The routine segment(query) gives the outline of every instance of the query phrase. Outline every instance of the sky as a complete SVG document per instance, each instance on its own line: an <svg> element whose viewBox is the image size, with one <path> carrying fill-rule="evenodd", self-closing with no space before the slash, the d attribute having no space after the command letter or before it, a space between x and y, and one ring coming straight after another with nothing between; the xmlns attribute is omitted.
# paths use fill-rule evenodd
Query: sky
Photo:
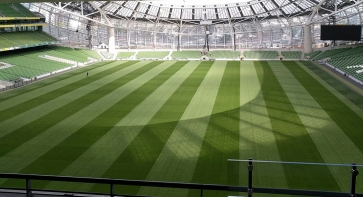
<svg viewBox="0 0 363 197"><path fill-rule="evenodd" d="M242 2L246 2L246 0L166 0L162 1L153 1L153 3L156 2L160 2L161 4L176 5L185 5L183 4L190 5L201 5L218 4L235 3Z"/></svg>

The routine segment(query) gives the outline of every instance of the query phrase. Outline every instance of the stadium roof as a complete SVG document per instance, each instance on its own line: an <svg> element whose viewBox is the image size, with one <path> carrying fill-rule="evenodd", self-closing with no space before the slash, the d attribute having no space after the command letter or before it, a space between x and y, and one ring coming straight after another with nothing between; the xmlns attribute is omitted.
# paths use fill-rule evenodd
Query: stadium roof
<svg viewBox="0 0 363 197"><path fill-rule="evenodd" d="M102 10L108 17L130 20L137 20L153 22L159 22L178 23L182 22L188 24L198 24L202 21L209 21L215 24L234 22L241 22L245 21L281 18L287 19L291 17L310 15L320 2L321 5L318 10L320 15L329 14L343 7L355 4L355 1L339 0L323 0L323 2L318 0L256 0L246 1L240 0L236 3L212 4L208 4L204 5L200 3L190 5L191 0L187 0L187 3L182 3L177 0L178 4L172 4L175 0L172 1L92 1L92 6L95 10L88 10L87 13L97 13L97 10ZM79 1L71 3L52 3L55 5L59 5L66 9L80 11L81 7L85 8L86 6L81 6Z"/></svg>
<svg viewBox="0 0 363 197"><path fill-rule="evenodd" d="M205 1L179 0L151 1L97 1L83 2L79 1L67 2L58 0L46 3L54 8L65 10L75 13L80 13L86 17L91 19L100 16L107 21L107 18L111 18L138 21L145 21L155 23L166 23L199 25L203 21L210 22L207 24L221 24L257 21L268 19L288 19L293 17L306 16L313 16L317 14L321 16L330 14L343 8L357 4L362 4L359 0L270 0L225 0L223 4L217 3L213 0ZM30 1L34 2L43 0L12 0L12 2L17 1ZM2 2L8 0L0 0ZM49 2L50 0L44 0Z"/></svg>

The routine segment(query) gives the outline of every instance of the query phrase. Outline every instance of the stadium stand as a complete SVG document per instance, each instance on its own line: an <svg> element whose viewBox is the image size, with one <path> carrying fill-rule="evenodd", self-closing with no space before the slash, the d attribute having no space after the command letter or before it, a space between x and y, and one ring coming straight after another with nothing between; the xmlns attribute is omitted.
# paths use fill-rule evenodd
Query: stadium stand
<svg viewBox="0 0 363 197"><path fill-rule="evenodd" d="M135 54L135 52L120 52L117 54L117 58L120 59L125 59L129 58Z"/></svg>
<svg viewBox="0 0 363 197"><path fill-rule="evenodd" d="M34 14L19 3L0 3L0 17L36 17L36 15Z"/></svg>
<svg viewBox="0 0 363 197"><path fill-rule="evenodd" d="M323 51L316 51L309 53L305 53L305 57L304 58L310 57L308 58L311 59L312 59L322 52Z"/></svg>
<svg viewBox="0 0 363 197"><path fill-rule="evenodd" d="M49 45L48 50L43 51L44 53L44 54L70 60L77 62L87 62L88 60L88 56L74 49L66 47L54 46L50 46Z"/></svg>
<svg viewBox="0 0 363 197"><path fill-rule="evenodd" d="M18 76L6 73L7 72L1 72L2 69L0 69L0 80L7 81L12 81L18 78Z"/></svg>
<svg viewBox="0 0 363 197"><path fill-rule="evenodd" d="M246 59L278 59L279 55L278 57L278 52L276 51L245 51L244 54L243 54Z"/></svg>
<svg viewBox="0 0 363 197"><path fill-rule="evenodd" d="M301 59L302 52L300 51L281 51L281 55L286 59Z"/></svg>
<svg viewBox="0 0 363 197"><path fill-rule="evenodd" d="M363 47L356 47L354 48L348 48L347 50L340 52L342 53L337 53L331 56L330 57L331 60L338 59L346 58L347 57L351 57L353 58L357 56L357 55L361 55L363 52Z"/></svg>
<svg viewBox="0 0 363 197"><path fill-rule="evenodd" d="M209 58L220 59L235 59L239 58L240 54L240 52L238 51L232 51L216 50L214 51L210 51L209 54Z"/></svg>
<svg viewBox="0 0 363 197"><path fill-rule="evenodd" d="M39 45L45 43L52 42L56 42L57 40L44 32L39 31L33 32L1 32L0 35L0 48L4 49L5 48L19 47L27 45Z"/></svg>
<svg viewBox="0 0 363 197"><path fill-rule="evenodd" d="M0 47L1 49L8 48L16 46L20 45L19 44L15 42L8 39L5 39L7 38L1 36L1 32L0 35Z"/></svg>
<svg viewBox="0 0 363 197"><path fill-rule="evenodd" d="M350 49L351 48L340 48L342 49L337 49L327 50L319 54L312 59L316 60L321 60L327 58L328 58L334 55Z"/></svg>
<svg viewBox="0 0 363 197"><path fill-rule="evenodd" d="M113 56L113 54L109 53L106 51L100 51L101 55L106 59L111 59Z"/></svg>
<svg viewBox="0 0 363 197"><path fill-rule="evenodd" d="M166 57L167 55L168 57L169 51L141 51L136 55L137 59L162 59Z"/></svg>
<svg viewBox="0 0 363 197"><path fill-rule="evenodd" d="M173 59L200 59L201 56L201 52L199 51L174 51L171 56L172 56Z"/></svg>
<svg viewBox="0 0 363 197"><path fill-rule="evenodd" d="M93 51L81 49L74 49L77 50L79 52L84 54L88 56L89 57L91 57L98 60L102 60L102 56L101 58L96 51Z"/></svg>
<svg viewBox="0 0 363 197"><path fill-rule="evenodd" d="M30 31L28 32L20 32L23 34L30 37L43 42L53 42L58 40L53 37L42 31Z"/></svg>
<svg viewBox="0 0 363 197"><path fill-rule="evenodd" d="M14 66L4 68L0 67L0 80L9 81L22 77L23 78L33 78L50 73L74 66L71 64L53 60L47 59L43 57L45 54L60 58L63 58L71 60L77 60L88 61L88 55L77 50L70 48L54 46L49 47L42 47L38 48L26 49L14 51L9 51L0 53L0 61Z"/></svg>
<svg viewBox="0 0 363 197"><path fill-rule="evenodd" d="M363 52L363 47L357 47L353 48L350 48L339 53L335 53L335 54L328 57L331 59L327 60L328 64L337 68L347 74L354 77L359 80L363 82L363 75L362 71L363 67L363 56L362 58Z"/></svg>

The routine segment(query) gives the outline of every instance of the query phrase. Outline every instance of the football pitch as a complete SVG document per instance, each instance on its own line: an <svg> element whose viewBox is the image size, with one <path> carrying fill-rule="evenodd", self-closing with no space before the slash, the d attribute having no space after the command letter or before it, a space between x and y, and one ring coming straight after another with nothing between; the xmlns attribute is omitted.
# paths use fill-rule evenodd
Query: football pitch
<svg viewBox="0 0 363 197"><path fill-rule="evenodd" d="M197 183L247 185L247 164L230 164L227 159L245 159L329 163L352 163L363 164L363 97L311 62L302 61L112 61L105 61L37 82L30 85L0 94L0 172L112 178ZM350 167L304 166L273 164L258 164L254 170L254 185L258 187L272 187L349 192ZM168 196L199 196L201 191L120 186L115 188L116 193L139 195ZM87 184L43 182L32 182L32 188L70 190L92 192L109 192L108 186ZM24 181L0 179L0 187L24 187ZM363 193L363 175L357 177L357 192ZM225 192L205 191L205 196L227 196Z"/></svg>

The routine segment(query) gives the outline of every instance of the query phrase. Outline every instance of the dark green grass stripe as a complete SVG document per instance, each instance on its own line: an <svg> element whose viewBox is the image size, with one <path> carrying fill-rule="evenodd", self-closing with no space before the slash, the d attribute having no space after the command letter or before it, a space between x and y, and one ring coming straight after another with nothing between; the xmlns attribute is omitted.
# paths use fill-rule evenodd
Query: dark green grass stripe
<svg viewBox="0 0 363 197"><path fill-rule="evenodd" d="M362 145L363 133L359 131L363 128L363 122L362 118L358 115L346 105L338 98L315 79L295 62L283 62L286 67L305 88L309 93L331 118L352 141L359 149L359 150L363 152L363 143ZM359 96L361 101L363 100L363 96ZM352 162L351 160L347 162ZM342 86L342 84L339 85Z"/></svg>
<svg viewBox="0 0 363 197"><path fill-rule="evenodd" d="M110 93L121 86L143 73L153 68L161 62L153 62L138 69L128 74L85 95L69 103L62 107L57 109L42 117L6 135L0 139L0 156L4 155L36 136L50 128L63 120L96 101L102 97ZM131 62L123 65L123 67L134 63Z"/></svg>
<svg viewBox="0 0 363 197"><path fill-rule="evenodd" d="M94 69L105 65L113 62L115 61L106 61L102 62L96 63L95 64L77 69L72 71L66 72L46 79L38 81L38 82L27 85L26 86L2 93L0 93L0 102L7 100L12 98L29 92L43 87L49 85L53 84L59 81L67 79L81 73L89 72Z"/></svg>
<svg viewBox="0 0 363 197"><path fill-rule="evenodd" d="M94 75L92 75L83 79L60 88L47 93L38 97L34 98L15 106L11 107L0 112L0 122L11 118L33 108L43 104L47 102L77 89L94 81L102 78L129 66L137 62L127 62L106 70Z"/></svg>
<svg viewBox="0 0 363 197"><path fill-rule="evenodd" d="M155 162L158 158L160 154L183 114L201 83L211 67L213 63L209 62L202 62L184 82L180 86L136 137L104 174L103 177L112 178L122 178L138 180L142 180L146 179ZM139 191L139 187L123 187L116 190L119 192L125 194L131 194L135 195ZM95 185L91 190L97 192L102 191L107 192L108 188L101 185Z"/></svg>
<svg viewBox="0 0 363 197"><path fill-rule="evenodd" d="M357 106L361 109L363 110L363 102L362 95L351 89L334 77L332 76L328 73L314 64L308 61L300 61L300 62L313 72L332 87L340 93Z"/></svg>
<svg viewBox="0 0 363 197"><path fill-rule="evenodd" d="M91 146L118 123L123 118L139 104L158 87L161 85L186 64L188 62L177 62L163 71L158 75L121 100L101 114L56 146L36 160L31 164L21 171L21 173L50 174L59 174L69 165L87 150ZM34 186L37 187L43 187L48 183L44 182ZM116 87L114 88L120 87L120 83L116 82L112 85ZM149 65L156 65L163 62L154 62Z"/></svg>
<svg viewBox="0 0 363 197"><path fill-rule="evenodd" d="M261 90L263 94L269 116L279 152L281 160L286 161L315 162L324 162L324 161L313 141L304 126L274 74L266 61L257 62L256 60L255 65L259 80L261 84ZM287 183L290 188L317 190L324 188L335 190L339 188L328 168L324 166L319 168L302 166L287 165L283 165Z"/></svg>
<svg viewBox="0 0 363 197"><path fill-rule="evenodd" d="M200 153L193 177L192 182L197 183L220 184L227 184L227 159L239 157L239 126L240 86L240 62L228 62L219 89L213 109L213 115L211 116L201 149ZM212 191L213 196L226 196L226 192L220 192ZM190 190L189 196L196 196L201 191ZM235 183L238 183L238 175L235 178Z"/></svg>

